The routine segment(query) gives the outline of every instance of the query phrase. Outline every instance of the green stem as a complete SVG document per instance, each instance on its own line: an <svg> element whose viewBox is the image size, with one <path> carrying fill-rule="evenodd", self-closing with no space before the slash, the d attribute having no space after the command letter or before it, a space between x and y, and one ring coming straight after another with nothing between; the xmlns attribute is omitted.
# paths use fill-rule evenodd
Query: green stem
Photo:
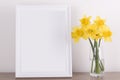
<svg viewBox="0 0 120 80"><path fill-rule="evenodd" d="M93 69L94 65L93 67L94 59L95 58L92 58L91 69L91 74L93 71Z"/></svg>
<svg viewBox="0 0 120 80"><path fill-rule="evenodd" d="M96 40L94 40L94 49L96 46Z"/></svg>
<svg viewBox="0 0 120 80"><path fill-rule="evenodd" d="M99 39L99 46L100 48L101 39Z"/></svg>
<svg viewBox="0 0 120 80"><path fill-rule="evenodd" d="M92 42L90 38L88 38L92 49L93 54L94 52L94 47Z"/></svg>
<svg viewBox="0 0 120 80"><path fill-rule="evenodd" d="M94 57L95 56L94 53L94 47L92 42L90 38L89 37L89 41L92 49L93 55L91 66L91 73L93 71L93 67Z"/></svg>
<svg viewBox="0 0 120 80"><path fill-rule="evenodd" d="M100 59L100 62L101 70L104 71L104 67L102 61ZM101 40L101 39L99 39L99 46L100 48Z"/></svg>
<svg viewBox="0 0 120 80"><path fill-rule="evenodd" d="M104 67L102 61L100 59L101 70L104 71Z"/></svg>
<svg viewBox="0 0 120 80"><path fill-rule="evenodd" d="M101 70L102 72L102 67L100 63L99 64Z"/></svg>
<svg viewBox="0 0 120 80"><path fill-rule="evenodd" d="M95 63L96 63L95 66L95 73L99 74L100 72L99 59L99 49L97 48L99 48L97 44L97 41L95 41L96 46L95 49L96 47L96 52Z"/></svg>

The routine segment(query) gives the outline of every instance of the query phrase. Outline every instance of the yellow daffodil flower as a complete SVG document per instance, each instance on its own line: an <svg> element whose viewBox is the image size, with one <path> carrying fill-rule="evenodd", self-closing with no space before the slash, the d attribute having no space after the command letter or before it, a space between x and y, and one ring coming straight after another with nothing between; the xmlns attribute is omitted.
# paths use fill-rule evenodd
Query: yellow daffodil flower
<svg viewBox="0 0 120 80"><path fill-rule="evenodd" d="M100 18L101 17L97 16L95 21L93 22L99 27L103 27L101 26L105 25L105 20Z"/></svg>
<svg viewBox="0 0 120 80"><path fill-rule="evenodd" d="M93 40L96 40L97 41L102 38L102 34L98 32L97 32L93 35L92 39L93 37Z"/></svg>
<svg viewBox="0 0 120 80"><path fill-rule="evenodd" d="M90 37L88 38L93 38L93 37L96 32L96 28L93 24L89 26L86 31L88 36Z"/></svg>
<svg viewBox="0 0 120 80"><path fill-rule="evenodd" d="M84 16L81 20L80 18L81 25L85 26L90 24L90 22L91 16L88 17Z"/></svg>
<svg viewBox="0 0 120 80"><path fill-rule="evenodd" d="M109 30L103 32L103 37L105 41L111 41L112 32Z"/></svg>
<svg viewBox="0 0 120 80"><path fill-rule="evenodd" d="M72 33L72 37L74 40L74 42L78 42L79 40L84 34L83 30L79 27L75 27L71 30L73 30Z"/></svg>
<svg viewBox="0 0 120 80"><path fill-rule="evenodd" d="M78 37L78 35L74 32L71 33L71 34L74 41L76 43L79 41L80 37Z"/></svg>

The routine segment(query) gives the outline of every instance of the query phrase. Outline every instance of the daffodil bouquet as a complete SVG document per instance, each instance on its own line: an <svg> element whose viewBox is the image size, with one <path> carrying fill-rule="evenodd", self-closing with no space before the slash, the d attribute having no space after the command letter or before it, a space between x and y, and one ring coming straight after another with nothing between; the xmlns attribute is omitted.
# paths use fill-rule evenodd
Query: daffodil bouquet
<svg viewBox="0 0 120 80"><path fill-rule="evenodd" d="M102 38L104 41L111 41L111 39L112 33L110 29L106 24L104 19L101 19L98 15L95 20L91 21L91 16L84 16L84 17L80 19L80 25L78 26L74 26L72 30L72 37L75 43L80 42L78 41L82 38L89 41L90 43L93 55L93 57L91 63L91 73L100 74L103 72L104 72L104 66L102 60L100 59L99 52L100 52L99 50Z"/></svg>

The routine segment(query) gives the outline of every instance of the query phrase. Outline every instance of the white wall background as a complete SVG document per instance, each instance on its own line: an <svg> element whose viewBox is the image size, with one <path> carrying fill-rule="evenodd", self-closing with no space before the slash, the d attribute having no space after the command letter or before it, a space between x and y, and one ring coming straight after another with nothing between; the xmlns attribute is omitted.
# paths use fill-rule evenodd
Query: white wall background
<svg viewBox="0 0 120 80"><path fill-rule="evenodd" d="M94 17L98 15L106 19L107 21L107 25L108 23L110 27L113 32L113 41L110 43L104 43L103 46L104 55L105 59L105 63L106 71L120 71L120 48L120 31L119 33L120 25L120 4L119 6L120 1L118 0L71 0L72 10L72 26L75 25L79 25L79 18L81 18L84 14L94 16ZM39 4L37 5L44 4L66 4L70 2L67 0L0 0L0 72L14 72L15 70L15 8L16 4ZM89 71L89 45L88 41L82 40L77 44L73 44L73 71L76 72L85 72Z"/></svg>

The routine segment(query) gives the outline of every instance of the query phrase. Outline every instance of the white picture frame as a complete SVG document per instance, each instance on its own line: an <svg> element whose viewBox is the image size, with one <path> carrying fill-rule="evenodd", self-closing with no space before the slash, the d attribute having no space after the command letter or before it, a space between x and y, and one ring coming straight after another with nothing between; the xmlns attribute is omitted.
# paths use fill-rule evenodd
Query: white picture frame
<svg viewBox="0 0 120 80"><path fill-rule="evenodd" d="M29 77L72 77L72 63L71 44L71 26L70 11L70 7L66 5L19 5L17 6L16 7L16 78Z"/></svg>

